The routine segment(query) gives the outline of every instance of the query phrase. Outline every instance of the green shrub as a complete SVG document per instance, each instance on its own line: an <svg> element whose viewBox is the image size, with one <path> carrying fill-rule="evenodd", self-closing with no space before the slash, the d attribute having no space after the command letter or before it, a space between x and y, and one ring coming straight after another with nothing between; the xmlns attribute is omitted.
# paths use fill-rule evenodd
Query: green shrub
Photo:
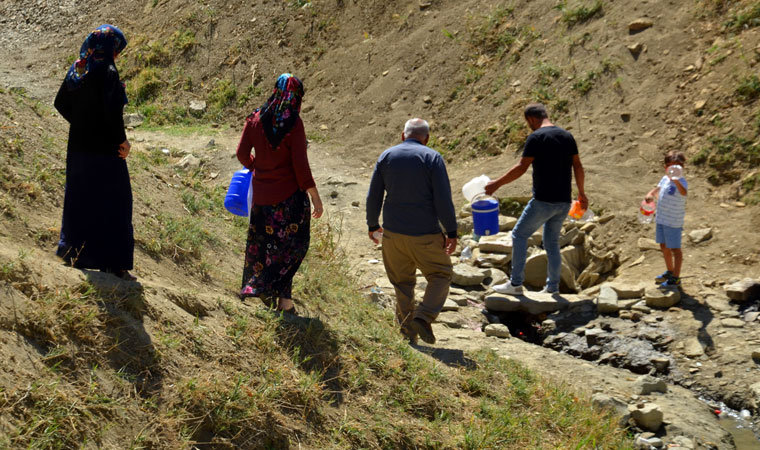
<svg viewBox="0 0 760 450"><path fill-rule="evenodd" d="M756 2L748 8L733 15L730 20L723 25L728 29L738 31L742 29L760 26L760 2Z"/></svg>
<svg viewBox="0 0 760 450"><path fill-rule="evenodd" d="M562 13L562 19L567 25L571 26L588 21L602 13L603 4L601 0L596 0L591 6L581 5L574 8L568 9L564 0L557 7Z"/></svg>
<svg viewBox="0 0 760 450"><path fill-rule="evenodd" d="M757 75L753 75L747 76L741 79L735 91L737 96L742 100L750 103L760 97L760 79Z"/></svg>
<svg viewBox="0 0 760 450"><path fill-rule="evenodd" d="M173 48L181 53L184 53L193 48L197 43L196 35L193 31L189 30L176 30L171 36L169 40L170 43Z"/></svg>
<svg viewBox="0 0 760 450"><path fill-rule="evenodd" d="M217 113L221 112L225 108L232 105L237 96L237 91L235 86L231 80L226 79L224 80L218 80L208 95L208 100L210 108Z"/></svg>
<svg viewBox="0 0 760 450"><path fill-rule="evenodd" d="M158 68L148 67L142 70L126 84L128 97L136 105L142 104L157 98L161 91L165 85L161 78L161 73Z"/></svg>

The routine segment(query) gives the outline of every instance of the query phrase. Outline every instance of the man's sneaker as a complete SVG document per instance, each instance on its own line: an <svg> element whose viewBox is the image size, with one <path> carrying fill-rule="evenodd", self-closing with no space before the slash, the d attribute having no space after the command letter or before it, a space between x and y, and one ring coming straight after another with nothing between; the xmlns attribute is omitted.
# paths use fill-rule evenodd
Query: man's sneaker
<svg viewBox="0 0 760 450"><path fill-rule="evenodd" d="M681 284L681 280L680 277L671 276L671 277L662 283L661 282L660 287L668 289L676 288L680 288Z"/></svg>
<svg viewBox="0 0 760 450"><path fill-rule="evenodd" d="M430 324L424 320L420 318L414 318L410 324L412 329L416 332L420 339L429 344L433 344L437 341L434 335Z"/></svg>
<svg viewBox="0 0 760 450"><path fill-rule="evenodd" d="M538 292L542 293L553 294L558 294L559 292L559 290L557 289L551 290L547 287L545 287L540 291Z"/></svg>
<svg viewBox="0 0 760 450"><path fill-rule="evenodd" d="M512 283L508 281L505 283L492 286L493 291L501 294L516 295L523 295L523 288L521 285L517 286L510 284Z"/></svg>
<svg viewBox="0 0 760 450"><path fill-rule="evenodd" d="M673 273L671 271L667 270L665 272L655 278L655 282L660 283L668 281L669 279L673 277Z"/></svg>

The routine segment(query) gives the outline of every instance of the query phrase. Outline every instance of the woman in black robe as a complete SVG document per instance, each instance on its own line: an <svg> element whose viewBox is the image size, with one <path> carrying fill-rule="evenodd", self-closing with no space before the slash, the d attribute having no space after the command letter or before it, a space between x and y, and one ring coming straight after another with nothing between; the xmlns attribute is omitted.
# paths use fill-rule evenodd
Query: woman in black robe
<svg viewBox="0 0 760 450"><path fill-rule="evenodd" d="M57 254L69 264L78 268L96 269L113 274L125 280L136 280L129 272L133 267L134 240L132 222L132 193L126 159L131 147L126 137L122 114L127 100L125 91L114 62L117 55L125 48L127 43L122 32L113 25L102 25L90 34L82 45L79 58L70 68L56 96L55 107L70 124L66 163L66 182L61 231Z"/></svg>

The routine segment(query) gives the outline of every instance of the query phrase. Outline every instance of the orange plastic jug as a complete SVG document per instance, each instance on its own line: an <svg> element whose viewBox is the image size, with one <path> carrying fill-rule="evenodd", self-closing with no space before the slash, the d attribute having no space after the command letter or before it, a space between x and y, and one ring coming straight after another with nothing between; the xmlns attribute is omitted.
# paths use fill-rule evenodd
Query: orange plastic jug
<svg viewBox="0 0 760 450"><path fill-rule="evenodd" d="M578 220L582 218L587 211L581 206L581 202L579 200L575 200L572 204L568 214L568 216L575 220Z"/></svg>

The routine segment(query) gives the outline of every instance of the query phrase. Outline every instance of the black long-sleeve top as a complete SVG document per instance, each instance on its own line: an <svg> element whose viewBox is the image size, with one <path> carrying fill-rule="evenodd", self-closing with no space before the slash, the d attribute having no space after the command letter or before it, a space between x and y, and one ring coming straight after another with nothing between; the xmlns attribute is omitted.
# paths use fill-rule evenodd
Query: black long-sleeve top
<svg viewBox="0 0 760 450"><path fill-rule="evenodd" d="M68 151L105 153L117 155L119 146L126 138L123 119L124 95L124 88L119 79L118 73L115 67L111 65L100 71L87 74L80 87L70 91L65 80L59 89L53 105L70 124L68 144Z"/></svg>

